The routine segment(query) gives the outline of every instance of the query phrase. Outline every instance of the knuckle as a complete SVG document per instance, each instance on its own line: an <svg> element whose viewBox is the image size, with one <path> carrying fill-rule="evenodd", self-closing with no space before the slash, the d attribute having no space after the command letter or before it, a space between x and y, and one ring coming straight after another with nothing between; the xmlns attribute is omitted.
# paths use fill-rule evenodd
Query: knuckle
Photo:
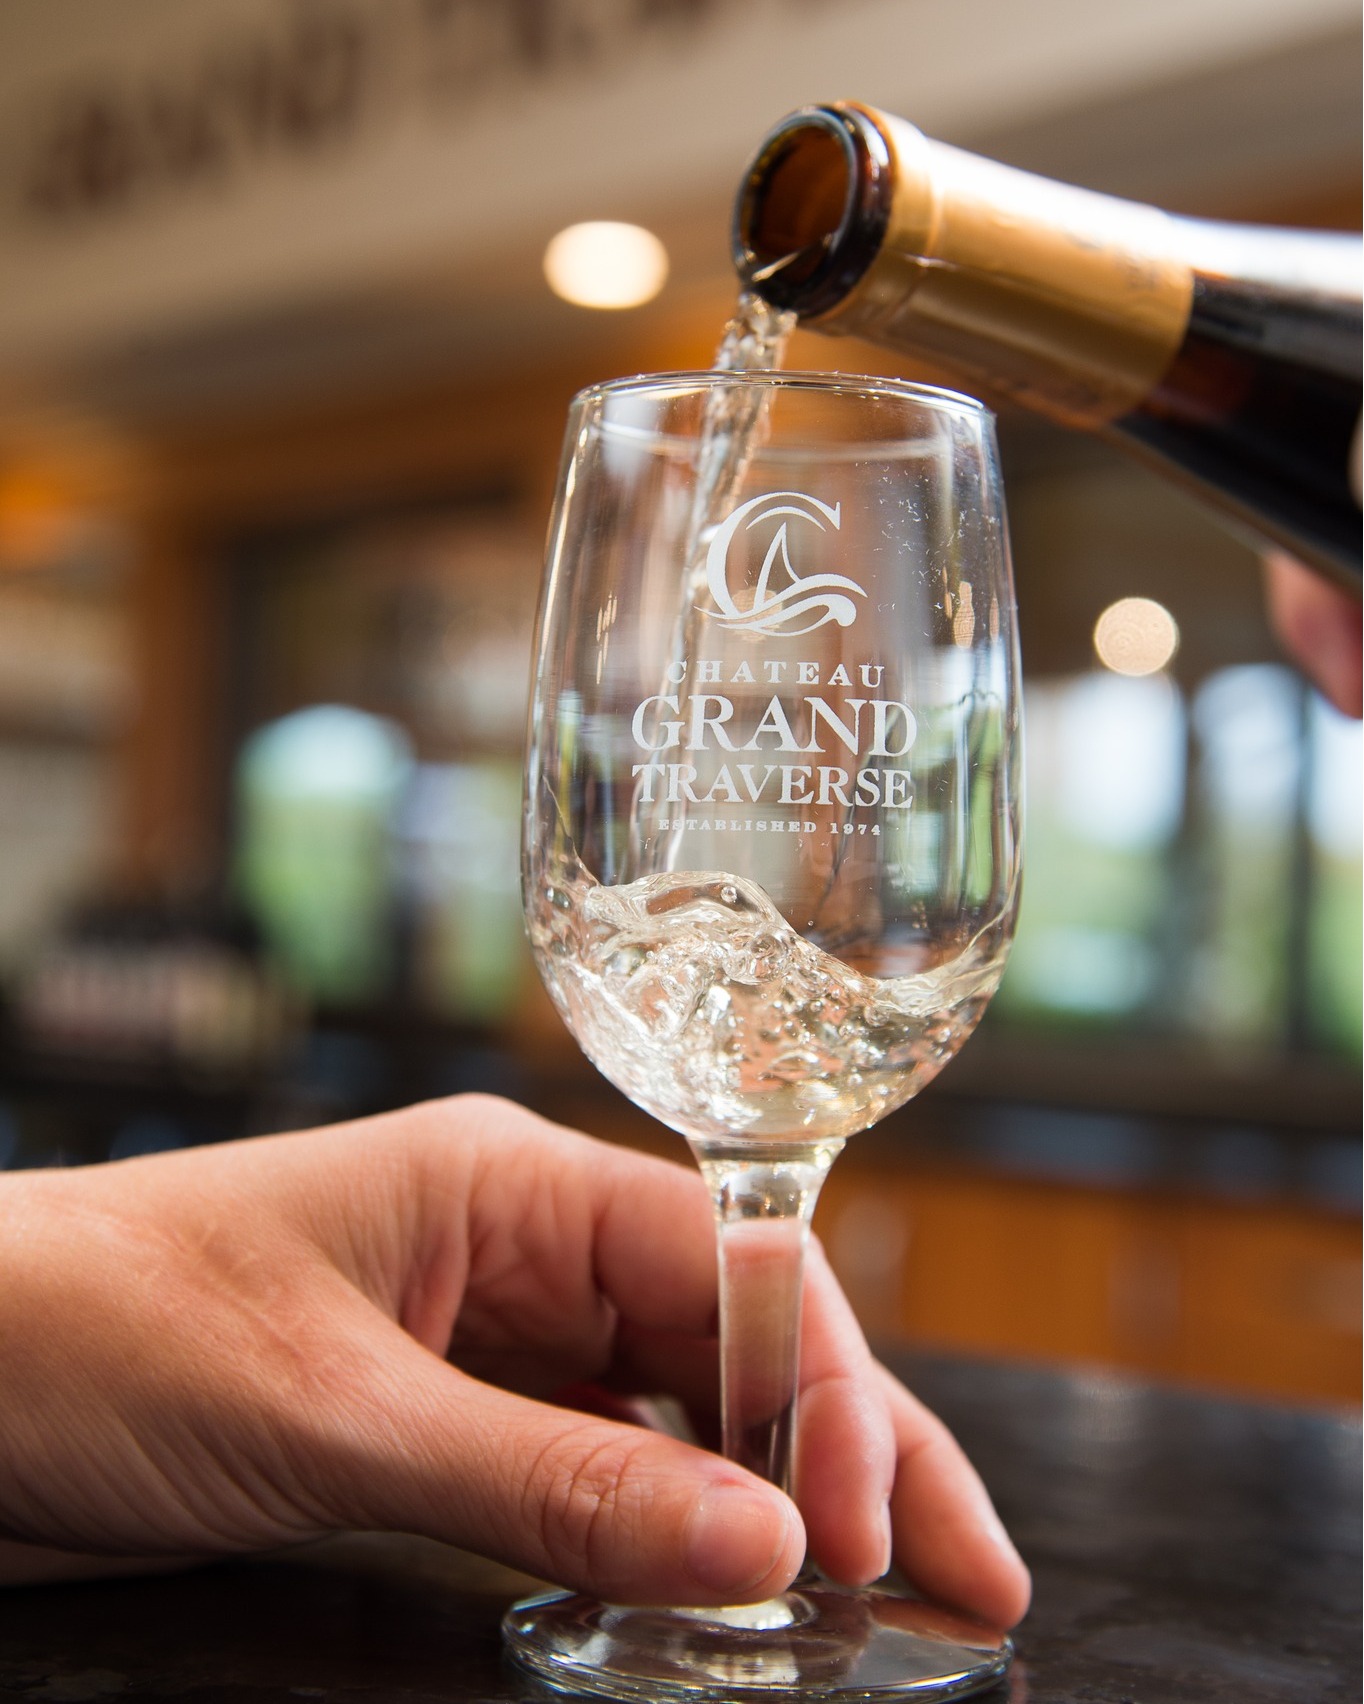
<svg viewBox="0 0 1364 1704"><path fill-rule="evenodd" d="M603 1439L595 1428L559 1437L542 1455L528 1482L542 1545L557 1577L602 1583L614 1573L612 1558L642 1533L644 1525L637 1488L642 1481L636 1470L641 1446L628 1438Z"/></svg>

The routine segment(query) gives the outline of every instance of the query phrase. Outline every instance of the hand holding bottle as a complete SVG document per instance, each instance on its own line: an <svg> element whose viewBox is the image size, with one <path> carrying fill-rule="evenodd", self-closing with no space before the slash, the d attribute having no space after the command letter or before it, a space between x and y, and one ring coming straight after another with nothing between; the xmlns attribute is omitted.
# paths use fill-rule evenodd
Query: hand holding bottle
<svg viewBox="0 0 1364 1704"><path fill-rule="evenodd" d="M1265 559L1265 590L1268 615L1286 650L1323 694L1339 711L1359 719L1364 706L1361 684L1362 650L1361 610L1358 601L1286 555L1275 553Z"/></svg>

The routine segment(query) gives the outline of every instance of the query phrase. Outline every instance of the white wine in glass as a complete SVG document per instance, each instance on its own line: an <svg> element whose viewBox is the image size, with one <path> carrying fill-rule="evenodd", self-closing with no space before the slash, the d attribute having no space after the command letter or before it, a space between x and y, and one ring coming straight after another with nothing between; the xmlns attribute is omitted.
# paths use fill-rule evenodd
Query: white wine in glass
<svg viewBox="0 0 1364 1704"><path fill-rule="evenodd" d="M524 898L533 953L555 1003L585 1054L640 1107L687 1138L713 1193L719 1230L722 1415L725 1455L791 1490L803 1254L819 1186L846 1139L911 1098L955 1054L998 984L1014 925L1020 881L1018 652L1006 526L991 415L962 395L895 382L827 375L711 372L623 380L591 388L574 400L550 542L530 725L523 858ZM626 1608L556 1593L514 1606L504 1625L511 1653L550 1686L581 1695L643 1700L952 1698L992 1685L1010 1660L1006 1637L890 1590L850 1591L808 1572L777 1601L719 1610Z"/></svg>

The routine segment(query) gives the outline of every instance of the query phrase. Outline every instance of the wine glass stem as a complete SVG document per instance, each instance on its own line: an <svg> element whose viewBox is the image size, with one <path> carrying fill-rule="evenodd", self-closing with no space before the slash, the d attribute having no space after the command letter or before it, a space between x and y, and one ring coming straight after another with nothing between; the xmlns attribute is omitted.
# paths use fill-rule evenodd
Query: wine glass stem
<svg viewBox="0 0 1364 1704"><path fill-rule="evenodd" d="M804 1257L814 1207L832 1155L812 1157L808 1148L793 1150L795 1158L748 1160L697 1155L712 1192L718 1226L722 1425L724 1456L791 1493L792 1489Z"/></svg>

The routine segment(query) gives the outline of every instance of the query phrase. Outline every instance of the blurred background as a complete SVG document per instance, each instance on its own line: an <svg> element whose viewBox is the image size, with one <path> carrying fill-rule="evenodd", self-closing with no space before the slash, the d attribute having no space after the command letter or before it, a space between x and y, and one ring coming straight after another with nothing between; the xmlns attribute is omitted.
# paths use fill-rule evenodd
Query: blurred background
<svg viewBox="0 0 1364 1704"><path fill-rule="evenodd" d="M0 12L0 1168L79 1163L339 1119L467 1088L499 1091L601 1135L679 1152L584 1065L540 992L521 939L517 885L519 770L531 623L566 401L580 384L629 371L708 365L735 294L726 251L730 199L756 140L792 106L854 96L911 118L932 135L1033 170L1194 214L1285 224L1359 226L1360 24L1355 0L1151 0L1137 8L1068 0L294 0L10 0ZM819 1228L871 1332L992 1354L1102 1365L1297 1401L1358 1403L1360 1353L1361 742L1359 726L1331 711L1282 660L1262 615L1257 558L1182 495L1099 444L1014 417L1002 421L1027 671L1029 862L1021 936L1002 992L975 1040L925 1097L851 1145L828 1185ZM557 289L635 304L581 307L554 292L541 261L561 229L601 219L644 226L663 248L580 259ZM1179 635L1123 674L1104 662L1102 616L1127 597L1158 602ZM877 351L800 334L790 365L914 373Z"/></svg>

